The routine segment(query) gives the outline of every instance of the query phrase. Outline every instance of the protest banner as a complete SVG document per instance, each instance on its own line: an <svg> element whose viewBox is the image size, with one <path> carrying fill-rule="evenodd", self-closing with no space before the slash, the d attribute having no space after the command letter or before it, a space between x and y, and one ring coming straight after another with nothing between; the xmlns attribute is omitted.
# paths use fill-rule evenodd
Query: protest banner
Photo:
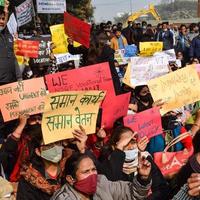
<svg viewBox="0 0 200 200"><path fill-rule="evenodd" d="M69 61L74 61L72 60L76 61L74 60L80 60L80 55L73 55L69 53L64 53L66 54L55 54L56 60L57 65L65 63Z"/></svg>
<svg viewBox="0 0 200 200"><path fill-rule="evenodd" d="M168 61L176 61L176 57L175 50L173 49L169 49L171 50L167 50L160 52L155 52L153 56L160 56L163 57L161 56L167 57Z"/></svg>
<svg viewBox="0 0 200 200"><path fill-rule="evenodd" d="M8 23L7 21L7 26L10 33L13 37L14 37L14 36L17 32L17 22L14 14L13 12L10 16Z"/></svg>
<svg viewBox="0 0 200 200"><path fill-rule="evenodd" d="M0 108L5 122L11 120L16 119L20 116L18 115L29 114L35 114L43 112L44 108L44 99L46 95L46 87L43 78L37 78L33 79L22 81L12 83L1 86L0 87L0 95L1 101Z"/></svg>
<svg viewBox="0 0 200 200"><path fill-rule="evenodd" d="M69 52L68 51L68 44L67 40L68 36L65 33L64 28L64 24L57 24L59 25L50 26L50 29L52 37L52 42L54 43L55 47L55 49L53 49L53 53L56 54L60 54ZM76 47L80 46L80 44L76 42L74 42L74 46Z"/></svg>
<svg viewBox="0 0 200 200"><path fill-rule="evenodd" d="M123 122L124 120L124 126L126 126L130 128L138 133L139 138L144 138L142 137L147 136L149 139L153 137L162 133L163 132L162 129L161 117L160 113L159 108L155 107L151 109L149 109L144 111L133 115L129 115L125 117L124 116Z"/></svg>
<svg viewBox="0 0 200 200"><path fill-rule="evenodd" d="M75 41L78 42L88 48L89 48L90 44L90 35L91 25L73 16L66 12L64 14L64 21L65 33Z"/></svg>
<svg viewBox="0 0 200 200"><path fill-rule="evenodd" d="M151 93L154 100L155 101L162 99L165 102L161 110L160 109L162 115L176 108L179 108L188 104L190 104L200 100L200 83L197 71L196 72L195 66L189 66L184 68L168 74L155 79L149 81L148 84Z"/></svg>
<svg viewBox="0 0 200 200"><path fill-rule="evenodd" d="M38 41L39 43L38 57L37 58L33 58L32 60L33 64L42 64L49 65L50 59L50 45L51 37L42 37L38 38L30 38L30 40L34 41Z"/></svg>
<svg viewBox="0 0 200 200"><path fill-rule="evenodd" d="M15 43L14 47L15 53L16 55L23 56L31 58L38 58L39 50L39 41L23 40L16 40Z"/></svg>
<svg viewBox="0 0 200 200"><path fill-rule="evenodd" d="M56 14L61 13L63 14L66 9L66 0L37 0L37 12L40 13L45 13L50 14L48 13Z"/></svg>
<svg viewBox="0 0 200 200"><path fill-rule="evenodd" d="M87 67L71 70L69 70L53 74L49 74L45 76L46 82L49 92L53 92L70 91L75 90L73 91L88 90L104 90L108 92L109 93L115 93L111 74L110 70L109 63L99 63L101 64L92 65Z"/></svg>
<svg viewBox="0 0 200 200"><path fill-rule="evenodd" d="M139 85L146 85L148 81L156 77L158 77L168 73L169 71L168 62L168 58L165 56L154 56L150 57L132 57L131 60L131 76L130 74L131 83L132 87L135 87Z"/></svg>
<svg viewBox="0 0 200 200"><path fill-rule="evenodd" d="M4 0L0 0L0 6L3 6L4 8Z"/></svg>
<svg viewBox="0 0 200 200"><path fill-rule="evenodd" d="M96 124L100 103L104 99L106 92L102 91L70 91L68 92L52 93L48 95L45 101L45 111L43 114L42 123L42 127L43 137L45 144L47 144L61 140L72 138L74 137L72 133L75 129L79 129L80 124L85 130L87 134L95 133L96 129Z"/></svg>
<svg viewBox="0 0 200 200"><path fill-rule="evenodd" d="M32 21L32 17L34 13L34 9L33 7L32 0L27 0L25 1L21 4L19 6L15 7L17 19L18 27L19 27L28 23L31 21Z"/></svg>
<svg viewBox="0 0 200 200"><path fill-rule="evenodd" d="M129 63L126 70L124 77L122 82L130 87L134 87L131 85L130 78L131 74L130 76L131 70L131 64Z"/></svg>
<svg viewBox="0 0 200 200"><path fill-rule="evenodd" d="M127 115L129 103L131 95L131 93L125 93L127 94L117 95L119 96L111 95L107 95L107 99L106 97L102 105L102 118L101 125L103 128L103 126L108 129L111 129L113 126L114 122L118 119Z"/></svg>
<svg viewBox="0 0 200 200"><path fill-rule="evenodd" d="M163 47L163 42L140 42L139 45L140 52L140 56L152 56L155 52L159 52L162 51Z"/></svg>

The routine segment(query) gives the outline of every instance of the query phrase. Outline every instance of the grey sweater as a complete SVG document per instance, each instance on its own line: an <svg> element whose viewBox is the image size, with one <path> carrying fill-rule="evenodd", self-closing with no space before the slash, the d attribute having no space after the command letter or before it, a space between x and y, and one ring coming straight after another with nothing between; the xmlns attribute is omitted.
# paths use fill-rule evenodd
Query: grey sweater
<svg viewBox="0 0 200 200"><path fill-rule="evenodd" d="M141 185L138 181L137 178L134 178L132 183L130 182L119 181L115 182L108 181L106 177L102 175L98 175L97 191L96 192L93 197L93 200L142 200L146 198L151 185L150 183L146 186ZM52 200L81 200L80 196L69 184L65 184L60 190L55 193L51 199Z"/></svg>

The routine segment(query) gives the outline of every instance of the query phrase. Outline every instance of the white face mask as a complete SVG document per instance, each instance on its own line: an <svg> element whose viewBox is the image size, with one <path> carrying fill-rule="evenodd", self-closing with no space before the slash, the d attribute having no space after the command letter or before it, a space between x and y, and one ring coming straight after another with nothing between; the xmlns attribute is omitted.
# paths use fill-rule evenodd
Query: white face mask
<svg viewBox="0 0 200 200"><path fill-rule="evenodd" d="M55 146L47 150L42 151L41 153L41 157L44 159L54 163L58 163L62 158L62 156L63 146L59 146L55 145Z"/></svg>
<svg viewBox="0 0 200 200"><path fill-rule="evenodd" d="M136 149L124 151L126 156L125 157L125 161L131 161L135 160L138 156L139 151L138 148L134 148Z"/></svg>

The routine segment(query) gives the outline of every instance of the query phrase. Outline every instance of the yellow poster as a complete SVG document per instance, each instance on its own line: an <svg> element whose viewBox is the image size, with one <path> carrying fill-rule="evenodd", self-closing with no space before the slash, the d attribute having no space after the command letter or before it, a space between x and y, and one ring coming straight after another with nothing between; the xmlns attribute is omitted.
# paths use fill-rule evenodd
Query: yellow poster
<svg viewBox="0 0 200 200"><path fill-rule="evenodd" d="M140 52L140 56L152 56L154 53L162 51L163 47L163 42L140 42L139 45Z"/></svg>
<svg viewBox="0 0 200 200"><path fill-rule="evenodd" d="M69 92L50 93L47 97L45 101L45 110L43 115L42 124L42 128L44 143L47 144L66 139L73 138L73 133L74 129L79 129L80 124L85 130L87 134L95 133L96 129L96 122L100 104L103 99L104 99L106 92L102 91L67 91Z"/></svg>
<svg viewBox="0 0 200 200"><path fill-rule="evenodd" d="M189 66L184 68L160 77L149 81L148 84L150 91L155 102L156 101L161 99L165 102L161 110L161 114L164 114L176 108L179 108L183 106L200 100L200 81L196 70L194 66Z"/></svg>
<svg viewBox="0 0 200 200"><path fill-rule="evenodd" d="M134 88L131 84L130 77L131 79L131 63L129 63L127 67L126 72L123 79L123 83L129 86L130 87Z"/></svg>
<svg viewBox="0 0 200 200"><path fill-rule="evenodd" d="M67 40L68 36L65 33L64 28L64 24L60 24L58 25L50 26L50 29L52 37L52 41L55 45L56 47L53 51L54 55L55 54L67 53L68 51L68 44ZM80 44L74 41L74 46L76 47L80 46Z"/></svg>

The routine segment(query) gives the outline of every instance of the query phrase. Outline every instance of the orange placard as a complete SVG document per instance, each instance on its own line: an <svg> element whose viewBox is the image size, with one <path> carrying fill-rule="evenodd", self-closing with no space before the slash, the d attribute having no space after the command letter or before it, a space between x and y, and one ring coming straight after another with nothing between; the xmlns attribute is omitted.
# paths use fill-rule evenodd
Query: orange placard
<svg viewBox="0 0 200 200"><path fill-rule="evenodd" d="M21 56L23 56L31 58L38 58L39 50L39 43L40 43L39 41L23 40L17 40L15 43L15 47L14 45L15 50L15 54Z"/></svg>
<svg viewBox="0 0 200 200"><path fill-rule="evenodd" d="M43 112L44 108L44 102L46 94L46 89L45 85L44 80L43 78L34 78L36 79L31 79L29 80L16 82L9 84L4 85L0 87L0 95L1 101L0 108L5 122L8 121L16 119L20 116L19 115L27 114L32 115L30 114L35 114Z"/></svg>

